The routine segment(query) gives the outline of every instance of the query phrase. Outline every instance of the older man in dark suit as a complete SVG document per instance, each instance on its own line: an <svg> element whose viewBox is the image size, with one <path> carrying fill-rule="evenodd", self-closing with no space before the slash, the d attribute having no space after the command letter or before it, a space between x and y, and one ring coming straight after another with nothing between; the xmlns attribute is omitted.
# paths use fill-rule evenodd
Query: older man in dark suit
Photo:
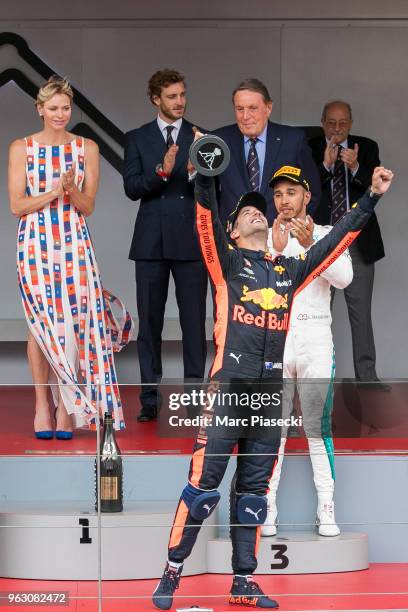
<svg viewBox="0 0 408 612"><path fill-rule="evenodd" d="M363 194L369 186L374 168L380 165L378 144L369 138L351 135L350 131L353 123L351 106L346 102L335 99L324 106L321 120L324 134L309 141L319 171L322 188L322 196L320 204L313 217L316 223L323 225L336 223ZM366 226L349 249L352 260L354 276L352 282L344 291L351 328L355 376L365 387L387 391L389 386L379 382L376 371L376 355L371 316L371 307L373 288L375 262L384 257L384 247L377 218L375 212Z"/></svg>
<svg viewBox="0 0 408 612"><path fill-rule="evenodd" d="M123 173L125 192L132 201L140 200L129 257L136 262L137 307L139 320L138 347L142 387L141 399L142 408L138 421L148 421L156 417L158 400L157 384L162 376L161 343L170 272L174 279L183 343L184 377L190 380L203 379L206 356L205 313L207 286L207 273L202 262L194 227L194 192L192 180L195 171L189 160L189 148L194 138L193 125L184 119L186 100L184 77L178 71L166 69L156 72L149 81L148 92L151 102L158 108L158 117L151 122L126 134L124 169Z"/></svg>
<svg viewBox="0 0 408 612"><path fill-rule="evenodd" d="M297 128L270 122L269 118L272 111L273 104L267 88L260 80L252 78L241 82L232 94L236 123L217 129L214 133L220 136L228 145L231 151L231 161L229 166L219 178L219 212L221 220L225 223L229 215L235 208L237 202L242 194L249 191L259 191L267 201L267 218L270 225L277 214L273 202L272 191L268 183L275 171L284 165L301 167L311 182L312 200L307 211L312 214L320 199L320 183L319 176L303 131Z"/></svg>

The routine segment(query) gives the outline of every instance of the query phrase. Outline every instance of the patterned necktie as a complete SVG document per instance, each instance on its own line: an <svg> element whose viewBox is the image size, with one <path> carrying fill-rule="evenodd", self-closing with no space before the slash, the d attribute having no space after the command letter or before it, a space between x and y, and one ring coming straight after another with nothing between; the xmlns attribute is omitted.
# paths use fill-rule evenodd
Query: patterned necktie
<svg viewBox="0 0 408 612"><path fill-rule="evenodd" d="M166 142L167 148L174 144L174 139L173 141L172 132L174 128L175 130L174 126L170 125L168 126L166 126L167 134Z"/></svg>
<svg viewBox="0 0 408 612"><path fill-rule="evenodd" d="M260 169L258 156L256 148L257 138L250 139L250 143L251 142L248 156L247 165L248 174L250 182L251 187L253 191L259 191L260 173Z"/></svg>
<svg viewBox="0 0 408 612"><path fill-rule="evenodd" d="M331 224L333 225L345 215L347 211L347 188L346 181L347 179L345 165L340 155L341 151L343 147L339 145L338 150L338 156L334 165L333 172L332 195L332 205Z"/></svg>

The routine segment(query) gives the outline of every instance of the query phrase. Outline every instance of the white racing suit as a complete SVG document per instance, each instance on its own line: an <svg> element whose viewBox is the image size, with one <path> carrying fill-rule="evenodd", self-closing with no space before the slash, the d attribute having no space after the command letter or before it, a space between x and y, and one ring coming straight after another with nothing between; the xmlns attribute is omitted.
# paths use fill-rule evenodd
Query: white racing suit
<svg viewBox="0 0 408 612"><path fill-rule="evenodd" d="M331 415L333 404L333 380L335 372L335 355L331 329L330 286L343 289L352 281L353 275L352 262L347 250L340 257L296 297L293 303L284 354L283 373L287 383L284 388L283 417L290 417L296 387L298 392L303 420L303 426L307 437L315 484L318 497L318 512L326 504L331 504L333 499L335 474L334 469L334 451L331 433ZM286 440L285 432L283 432L278 459L270 482L268 498L270 508L276 508L276 495L279 484ZM296 238L289 236L288 243L283 253L286 256L297 256L305 251ZM313 241L317 241L331 231L331 226L314 225ZM268 244L273 254L271 230ZM276 531L269 533L265 526L265 535L273 535ZM269 515L268 522L277 518Z"/></svg>

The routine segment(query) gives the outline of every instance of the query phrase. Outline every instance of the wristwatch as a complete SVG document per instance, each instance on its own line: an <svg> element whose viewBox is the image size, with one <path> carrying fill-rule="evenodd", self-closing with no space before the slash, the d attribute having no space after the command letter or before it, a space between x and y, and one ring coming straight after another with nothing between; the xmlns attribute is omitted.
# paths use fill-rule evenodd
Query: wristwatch
<svg viewBox="0 0 408 612"><path fill-rule="evenodd" d="M382 194L372 191L371 186L369 189L369 197L373 199L378 200L382 197Z"/></svg>
<svg viewBox="0 0 408 612"><path fill-rule="evenodd" d="M165 173L167 172L164 172L162 164L158 164L155 168L155 173L162 178L163 181L167 181L169 177L169 174Z"/></svg>

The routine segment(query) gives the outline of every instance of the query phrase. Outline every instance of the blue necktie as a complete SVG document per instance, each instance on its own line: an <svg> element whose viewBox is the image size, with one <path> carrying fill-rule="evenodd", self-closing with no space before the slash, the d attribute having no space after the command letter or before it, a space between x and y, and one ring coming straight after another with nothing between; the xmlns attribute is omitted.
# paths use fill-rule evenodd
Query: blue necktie
<svg viewBox="0 0 408 612"><path fill-rule="evenodd" d="M249 140L251 142L248 156L247 165L248 174L251 187L253 191L259 191L260 183L260 169L258 156L256 148L257 138L254 138Z"/></svg>

